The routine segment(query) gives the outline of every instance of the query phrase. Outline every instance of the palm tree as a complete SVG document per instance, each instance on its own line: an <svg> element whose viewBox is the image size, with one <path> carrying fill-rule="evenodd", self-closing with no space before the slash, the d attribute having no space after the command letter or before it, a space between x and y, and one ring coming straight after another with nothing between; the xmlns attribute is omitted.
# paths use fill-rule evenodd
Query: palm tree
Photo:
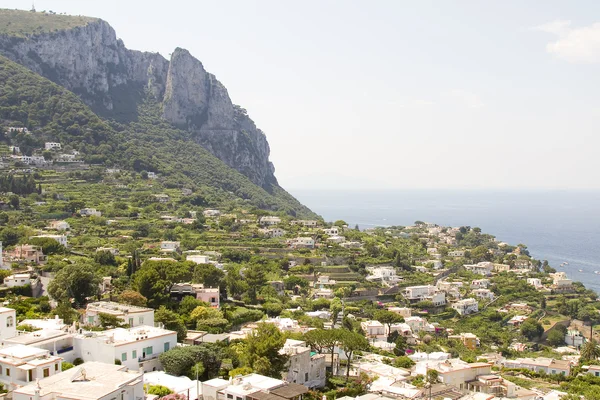
<svg viewBox="0 0 600 400"><path fill-rule="evenodd" d="M591 340L585 343L581 349L581 360L590 361L598 359L600 356L600 348L597 343L594 339L591 339Z"/></svg>

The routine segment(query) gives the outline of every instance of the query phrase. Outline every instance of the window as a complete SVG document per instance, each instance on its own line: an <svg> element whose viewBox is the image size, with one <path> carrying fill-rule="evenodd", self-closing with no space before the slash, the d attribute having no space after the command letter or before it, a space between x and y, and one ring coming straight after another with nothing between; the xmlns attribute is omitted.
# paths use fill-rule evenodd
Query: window
<svg viewBox="0 0 600 400"><path fill-rule="evenodd" d="M14 324L14 318L12 316L8 316L6 322L7 320L6 325L8 327L12 327Z"/></svg>
<svg viewBox="0 0 600 400"><path fill-rule="evenodd" d="M141 315L138 319L140 325L142 325L144 322L144 317L142 316Z"/></svg>
<svg viewBox="0 0 600 400"><path fill-rule="evenodd" d="M10 368L7 368L6 371L6 376L10 376Z"/></svg>
<svg viewBox="0 0 600 400"><path fill-rule="evenodd" d="M50 376L50 369L48 368L44 368L43 371L43 377L45 378Z"/></svg>
<svg viewBox="0 0 600 400"><path fill-rule="evenodd" d="M216 298L215 297L211 297L210 301L212 302L210 303L216 303Z"/></svg>
<svg viewBox="0 0 600 400"><path fill-rule="evenodd" d="M129 318L129 322L128 323L130 327L133 327L134 325L134 320L133 318Z"/></svg>
<svg viewBox="0 0 600 400"><path fill-rule="evenodd" d="M305 377L304 381L307 382L309 378L308 379L309 374L307 373L305 373Z"/></svg>
<svg viewBox="0 0 600 400"><path fill-rule="evenodd" d="M56 364L54 365L55 369L54 367L55 371L58 371L59 367L58 364Z"/></svg>
<svg viewBox="0 0 600 400"><path fill-rule="evenodd" d="M237 397L236 395L236 400L244 400L240 397Z"/></svg>
<svg viewBox="0 0 600 400"><path fill-rule="evenodd" d="M167 352L170 348L170 344L169 342L165 342L164 345L164 352Z"/></svg>
<svg viewBox="0 0 600 400"><path fill-rule="evenodd" d="M150 346L146 348L145 351L146 355L150 355L153 354L153 348L154 347Z"/></svg>
<svg viewBox="0 0 600 400"><path fill-rule="evenodd" d="M28 373L28 380L29 382L33 381L33 370L29 370Z"/></svg>
<svg viewBox="0 0 600 400"><path fill-rule="evenodd" d="M137 358L137 350L133 350L132 353L132 358L135 359Z"/></svg>
<svg viewBox="0 0 600 400"><path fill-rule="evenodd" d="M233 399L233 395L231 394L227 394L227 399Z"/></svg>
<svg viewBox="0 0 600 400"><path fill-rule="evenodd" d="M127 361L127 353L125 352L121 354L121 361Z"/></svg>
<svg viewBox="0 0 600 400"><path fill-rule="evenodd" d="M88 316L88 324L94 324L94 317L92 316Z"/></svg>

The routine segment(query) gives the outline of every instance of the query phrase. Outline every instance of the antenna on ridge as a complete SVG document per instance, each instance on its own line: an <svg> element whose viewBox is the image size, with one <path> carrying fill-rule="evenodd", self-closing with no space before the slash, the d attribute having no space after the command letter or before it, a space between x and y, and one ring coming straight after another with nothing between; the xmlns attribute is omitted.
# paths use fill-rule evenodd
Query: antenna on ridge
<svg viewBox="0 0 600 400"><path fill-rule="evenodd" d="M32 7L31 11L34 12L36 12L35 5L34 1L32 1Z"/></svg>

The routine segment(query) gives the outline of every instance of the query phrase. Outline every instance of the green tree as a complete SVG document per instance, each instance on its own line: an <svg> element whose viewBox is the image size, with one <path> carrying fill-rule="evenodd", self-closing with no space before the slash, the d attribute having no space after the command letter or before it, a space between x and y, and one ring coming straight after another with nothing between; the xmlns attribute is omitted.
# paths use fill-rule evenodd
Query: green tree
<svg viewBox="0 0 600 400"><path fill-rule="evenodd" d="M561 331L557 329L554 329L548 334L547 341L550 346L557 347L561 346L565 344L565 335Z"/></svg>
<svg viewBox="0 0 600 400"><path fill-rule="evenodd" d="M340 343L342 350L346 356L348 368L346 370L346 382L349 378L350 367L353 356L356 351L366 350L369 348L369 344L366 338L361 334L356 332L345 330L341 330L340 339Z"/></svg>
<svg viewBox="0 0 600 400"><path fill-rule="evenodd" d="M223 350L219 345L211 343L205 343L195 346L176 347L160 355L159 359L166 372L172 375L179 376L186 375L192 379L196 379L194 366L201 362L204 369L203 373L200 377L200 381L216 377L220 369L223 358Z"/></svg>
<svg viewBox="0 0 600 400"><path fill-rule="evenodd" d="M257 295L261 289L267 282L265 277L264 268L262 265L252 264L243 271L245 280L248 286L247 293L251 304L255 304L257 301Z"/></svg>
<svg viewBox="0 0 600 400"><path fill-rule="evenodd" d="M187 281L191 278L190 267L189 263L174 262L173 261L146 261L142 264L141 268L134 273L133 278L133 287L141 294L148 299L148 302L151 307L158 307L167 303L170 298L170 291L174 283Z"/></svg>
<svg viewBox="0 0 600 400"><path fill-rule="evenodd" d="M321 354L327 352L331 355L331 371L334 372L334 358L335 348L339 345L341 336L341 329L331 329L327 330L323 329L316 329L307 332L304 337L307 343Z"/></svg>
<svg viewBox="0 0 600 400"><path fill-rule="evenodd" d="M194 269L193 279L193 283L202 283L205 287L209 287L216 288L222 286L225 275L223 271L211 264L198 264Z"/></svg>
<svg viewBox="0 0 600 400"><path fill-rule="evenodd" d="M172 311L167 309L165 306L161 306L155 313L155 321L163 324L166 329L172 330L177 332L177 339L180 343L185 339L187 332L185 325L182 319L179 315Z"/></svg>
<svg viewBox="0 0 600 400"><path fill-rule="evenodd" d="M133 290L125 290L119 295L120 302L126 304L135 306L144 307L147 305L147 298L142 295L138 292Z"/></svg>
<svg viewBox="0 0 600 400"><path fill-rule="evenodd" d="M62 254L66 253L65 252L65 248L56 240L52 238L42 237L35 237L28 240L29 244L41 247L42 251L45 255Z"/></svg>
<svg viewBox="0 0 600 400"><path fill-rule="evenodd" d="M597 343L594 339L587 341L582 347L580 354L580 361L594 361L600 358L600 348Z"/></svg>
<svg viewBox="0 0 600 400"><path fill-rule="evenodd" d="M400 315L396 313L386 310L377 310L374 314L374 319L383 324L388 325L388 331L392 332L391 331L391 327L393 324L400 323L404 322L404 318Z"/></svg>
<svg viewBox="0 0 600 400"><path fill-rule="evenodd" d="M250 367L257 373L276 378L280 378L289 357L279 352L283 348L286 338L274 324L259 323L256 329L250 333L244 342L245 346L245 351L242 356L242 360L246 366Z"/></svg>
<svg viewBox="0 0 600 400"><path fill-rule="evenodd" d="M94 268L90 265L72 264L68 264L58 271L48 287L48 293L56 300L62 302L68 302L72 299L75 306L80 307L84 305L89 297L97 295L99 291L99 285L102 279L96 273Z"/></svg>
<svg viewBox="0 0 600 400"><path fill-rule="evenodd" d="M150 394L155 395L159 397L163 397L173 393L173 391L167 387L160 385L150 385L148 388L148 394Z"/></svg>
<svg viewBox="0 0 600 400"><path fill-rule="evenodd" d="M533 340L540 337L544 333L544 329L542 325L537 321L535 319L529 318L522 323L521 328L521 334L530 340Z"/></svg>
<svg viewBox="0 0 600 400"><path fill-rule="evenodd" d="M123 321L116 316L111 314L103 313L99 313L98 315L100 322L100 324L103 328L108 329L116 328L121 327L124 325Z"/></svg>
<svg viewBox="0 0 600 400"><path fill-rule="evenodd" d="M117 263L114 255L109 251L99 251L95 253L94 258L95 262L99 263L101 265L116 265Z"/></svg>

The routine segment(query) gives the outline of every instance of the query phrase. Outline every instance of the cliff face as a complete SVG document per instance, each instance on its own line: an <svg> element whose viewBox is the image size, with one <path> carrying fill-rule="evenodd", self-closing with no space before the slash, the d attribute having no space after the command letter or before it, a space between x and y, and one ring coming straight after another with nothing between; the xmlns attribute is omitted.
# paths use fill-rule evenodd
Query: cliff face
<svg viewBox="0 0 600 400"><path fill-rule="evenodd" d="M206 71L200 61L196 59L186 50L176 49L169 60L156 53L140 52L127 49L109 24L101 20L94 20L88 24L65 30L26 37L0 36L0 54L27 67L33 71L76 93L97 113L120 120L136 119L136 103L140 101L144 90L148 91L157 99L163 102L163 117L178 127L189 130L194 138L214 155L249 178L256 184L267 189L277 184L273 166L269 161L270 149L264 133L257 128L245 111L231 102L226 88L211 74Z"/></svg>

